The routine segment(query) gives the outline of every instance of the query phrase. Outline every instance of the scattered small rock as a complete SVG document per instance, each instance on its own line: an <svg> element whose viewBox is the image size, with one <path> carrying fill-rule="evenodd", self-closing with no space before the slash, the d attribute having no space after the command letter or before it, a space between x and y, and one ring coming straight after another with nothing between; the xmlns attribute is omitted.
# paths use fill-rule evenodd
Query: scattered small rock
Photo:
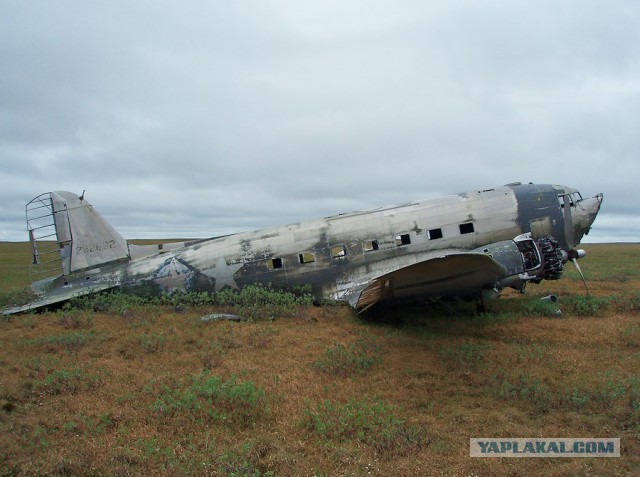
<svg viewBox="0 0 640 477"><path fill-rule="evenodd" d="M215 313L200 317L200 321L204 323L224 320L231 321L246 321L247 318L238 315L232 314L219 313Z"/></svg>

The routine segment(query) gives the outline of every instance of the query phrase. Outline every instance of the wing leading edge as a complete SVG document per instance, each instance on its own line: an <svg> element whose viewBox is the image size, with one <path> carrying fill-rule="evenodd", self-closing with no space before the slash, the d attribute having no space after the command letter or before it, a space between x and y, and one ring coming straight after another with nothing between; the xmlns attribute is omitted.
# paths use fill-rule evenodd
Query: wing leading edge
<svg viewBox="0 0 640 477"><path fill-rule="evenodd" d="M507 269L488 255L481 253L459 253L427 260L399 269L376 278L363 290L358 299L356 307L361 308L370 306L382 300L392 298L401 298L413 296L475 296L481 289L491 286L507 273Z"/></svg>

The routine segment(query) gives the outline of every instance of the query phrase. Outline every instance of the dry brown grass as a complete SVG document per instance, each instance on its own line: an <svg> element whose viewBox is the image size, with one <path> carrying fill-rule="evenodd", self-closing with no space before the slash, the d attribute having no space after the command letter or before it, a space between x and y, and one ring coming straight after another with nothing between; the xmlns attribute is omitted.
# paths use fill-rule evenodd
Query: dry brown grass
<svg viewBox="0 0 640 477"><path fill-rule="evenodd" d="M492 306L492 313L478 318L466 307L458 308L459 315L419 306L379 307L364 320L342 307L302 308L294 315L270 321L202 324L198 318L217 309L188 309L181 313L162 307L134 308L123 315L83 312L24 315L0 322L0 475L265 475L515 475L616 475L640 473L640 293L640 246L592 246L582 264L599 307L592 316L581 311L583 290L576 274L568 271L566 279L530 288L528 295L508 294ZM469 457L469 437L621 437L621 459L482 459ZM419 445L409 445L391 431L393 443L376 444L370 435L337 437L312 430L304 419L326 400L341 406L351 401L370 406L379 401L390 407L392 419L422 436ZM155 404L172 392L182 397L196 376L216 376L239 383L250 382L265 393L255 406L242 399L233 408L222 402L212 405L225 416L211 416L181 408L174 412L159 411ZM339 343L347 347L366 337L374 342L375 362L368 368L344 375L321 371L317 362ZM531 304L534 297L553 291L561 296L562 319L543 316Z"/></svg>

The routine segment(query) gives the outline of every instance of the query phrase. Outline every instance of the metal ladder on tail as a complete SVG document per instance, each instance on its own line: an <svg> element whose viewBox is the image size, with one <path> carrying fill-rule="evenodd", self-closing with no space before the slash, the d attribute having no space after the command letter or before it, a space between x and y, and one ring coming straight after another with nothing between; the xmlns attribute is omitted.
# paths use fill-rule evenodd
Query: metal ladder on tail
<svg viewBox="0 0 640 477"><path fill-rule="evenodd" d="M41 280L62 275L63 270L60 252L62 246L67 245L70 240L62 244L59 240L55 222L53 202L50 193L44 193L30 201L26 206L26 216L27 228L32 248L32 260L29 269L31 283Z"/></svg>

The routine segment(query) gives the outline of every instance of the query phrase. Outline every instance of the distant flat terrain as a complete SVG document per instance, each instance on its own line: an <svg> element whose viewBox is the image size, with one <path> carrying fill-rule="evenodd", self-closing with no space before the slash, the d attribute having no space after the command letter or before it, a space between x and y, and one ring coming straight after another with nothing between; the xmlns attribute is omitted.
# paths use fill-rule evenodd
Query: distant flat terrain
<svg viewBox="0 0 640 477"><path fill-rule="evenodd" d="M348 307L275 304L211 307L198 305L197 299L174 305L138 305L117 297L51 313L14 316L0 323L0 475L482 475L638 475L640 466L640 244L586 244L587 256L580 261L592 298L587 300L581 279L570 263L562 280L528 287L524 295L512 291L490 304L490 313L477 317L471 305L428 306L421 304L374 307L369 314L356 317ZM622 458L470 459L470 437L620 437ZM26 243L0 243L0 290L6 293L24 288L29 282L30 245ZM253 318L243 322L201 322L200 317L214 313L235 313ZM537 298L553 293L561 299L555 307Z"/></svg>

